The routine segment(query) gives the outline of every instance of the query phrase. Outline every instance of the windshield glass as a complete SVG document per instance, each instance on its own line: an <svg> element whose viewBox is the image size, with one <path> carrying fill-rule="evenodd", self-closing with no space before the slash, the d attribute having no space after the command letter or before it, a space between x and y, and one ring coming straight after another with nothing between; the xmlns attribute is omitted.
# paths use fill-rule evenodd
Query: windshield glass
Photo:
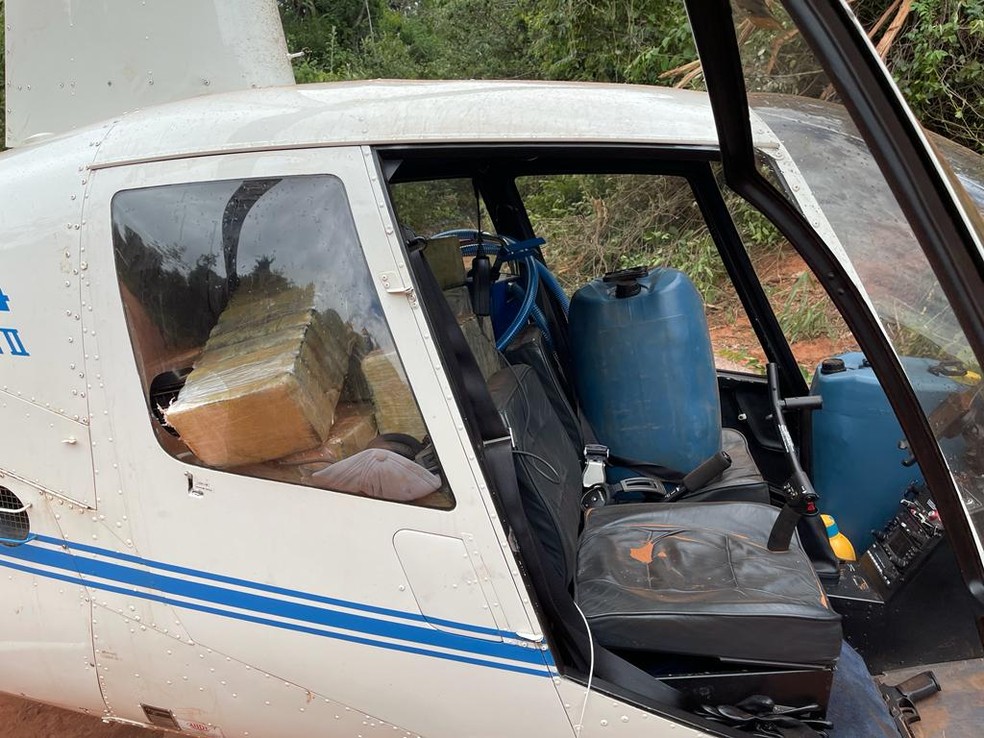
<svg viewBox="0 0 984 738"><path fill-rule="evenodd" d="M750 105L782 141L852 262L894 343L901 354L962 361L974 366L975 359L911 229L869 151L842 105L787 95L758 94L750 96ZM984 158L958 145L933 136L947 148L961 180L979 210L984 214ZM900 268L886 269L882 261L888 256Z"/></svg>
<svg viewBox="0 0 984 738"><path fill-rule="evenodd" d="M812 222L866 294L901 362L942 448L961 493L962 501L979 534L984 534L984 411L980 366L914 234L869 149L846 112L812 52L777 3L770 4L768 18L751 14L736 2L735 17L754 126L761 119L782 142L782 148L762 151L782 185L782 190ZM947 157L956 176L977 208L984 212L984 158L937 136L929 136L941 155Z"/></svg>

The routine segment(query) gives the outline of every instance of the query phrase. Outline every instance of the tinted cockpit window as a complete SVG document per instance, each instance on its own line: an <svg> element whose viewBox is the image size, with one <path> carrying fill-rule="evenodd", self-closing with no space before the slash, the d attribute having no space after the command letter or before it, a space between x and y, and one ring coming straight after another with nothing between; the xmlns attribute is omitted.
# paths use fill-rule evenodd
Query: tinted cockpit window
<svg viewBox="0 0 984 738"><path fill-rule="evenodd" d="M451 500L372 283L341 182L330 175L172 185L117 193L113 201L113 239L121 293L150 416L162 445L180 460L242 474L395 500L448 508Z"/></svg>

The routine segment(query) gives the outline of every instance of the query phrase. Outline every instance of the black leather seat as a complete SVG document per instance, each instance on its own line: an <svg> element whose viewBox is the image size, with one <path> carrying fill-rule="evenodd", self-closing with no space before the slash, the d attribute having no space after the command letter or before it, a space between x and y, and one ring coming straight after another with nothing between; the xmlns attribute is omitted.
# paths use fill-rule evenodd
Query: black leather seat
<svg viewBox="0 0 984 738"><path fill-rule="evenodd" d="M825 665L837 657L841 640L840 617L830 609L809 559L796 542L786 553L769 552L765 543L779 510L757 503L689 503L619 505L589 510L578 545L575 591L577 601L588 620L595 638L610 648L696 655L716 655L727 659Z"/></svg>
<svg viewBox="0 0 984 738"><path fill-rule="evenodd" d="M511 431L517 451L516 465L525 511L552 573L572 589L596 639L603 645L613 649L679 653L728 659L822 665L834 664L839 653L841 637L840 618L830 610L811 563L795 537L787 553L770 553L765 547L777 510L769 506L742 502L617 505L592 510L581 533L581 475L578 454L532 368L520 365L497 372L488 382L492 396Z"/></svg>

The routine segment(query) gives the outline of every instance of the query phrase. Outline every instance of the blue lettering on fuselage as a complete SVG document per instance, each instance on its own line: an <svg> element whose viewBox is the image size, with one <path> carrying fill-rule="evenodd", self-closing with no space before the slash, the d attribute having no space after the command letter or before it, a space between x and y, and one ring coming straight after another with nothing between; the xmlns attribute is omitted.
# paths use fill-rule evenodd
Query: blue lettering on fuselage
<svg viewBox="0 0 984 738"><path fill-rule="evenodd" d="M4 344L6 344L7 352L12 356L30 356L20 336L18 328L0 327L0 335L2 335L2 340L0 340L0 354L4 354ZM11 298L3 292L2 288L0 288L0 312L11 312L10 308Z"/></svg>
<svg viewBox="0 0 984 738"><path fill-rule="evenodd" d="M16 356L28 356L30 355L20 338L18 330L11 328L0 328L0 333L5 339L11 355ZM0 353L4 353L1 348Z"/></svg>

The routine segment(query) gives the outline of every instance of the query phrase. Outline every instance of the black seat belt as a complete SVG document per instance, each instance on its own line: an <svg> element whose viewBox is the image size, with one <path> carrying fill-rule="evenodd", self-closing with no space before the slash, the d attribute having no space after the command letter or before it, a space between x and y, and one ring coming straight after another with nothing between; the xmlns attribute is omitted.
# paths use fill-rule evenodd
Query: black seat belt
<svg viewBox="0 0 984 738"><path fill-rule="evenodd" d="M705 460L690 472L686 474L662 465L612 454L607 446L599 443L583 411L578 407L578 418L585 444L583 482L585 491L581 505L587 508L606 504L621 494L641 496L646 501L669 502L681 499L699 491L730 468L733 460L723 449ZM609 464L628 469L641 476L610 484L606 482L605 469Z"/></svg>
<svg viewBox="0 0 984 738"><path fill-rule="evenodd" d="M577 406L577 416L585 446L584 451L586 458L590 453L599 454L604 454L604 458L612 465L626 468L641 475L669 483L679 483L686 476L680 471L655 463L612 454L606 445L600 443L581 407Z"/></svg>
<svg viewBox="0 0 984 738"><path fill-rule="evenodd" d="M431 325L452 388L462 407L464 417L474 445L478 446L484 469L488 472L490 485L502 505L510 533L517 543L540 605L552 627L551 632L573 659L575 669L588 673L590 661L589 637L583 619L564 583L547 572L540 556L541 544L533 534L527 520L516 475L511 436L493 401L479 367L423 254L426 241L418 239L408 244L411 266L420 293L419 300ZM663 706L685 708L683 694L594 642L594 671L598 678L618 685Z"/></svg>

